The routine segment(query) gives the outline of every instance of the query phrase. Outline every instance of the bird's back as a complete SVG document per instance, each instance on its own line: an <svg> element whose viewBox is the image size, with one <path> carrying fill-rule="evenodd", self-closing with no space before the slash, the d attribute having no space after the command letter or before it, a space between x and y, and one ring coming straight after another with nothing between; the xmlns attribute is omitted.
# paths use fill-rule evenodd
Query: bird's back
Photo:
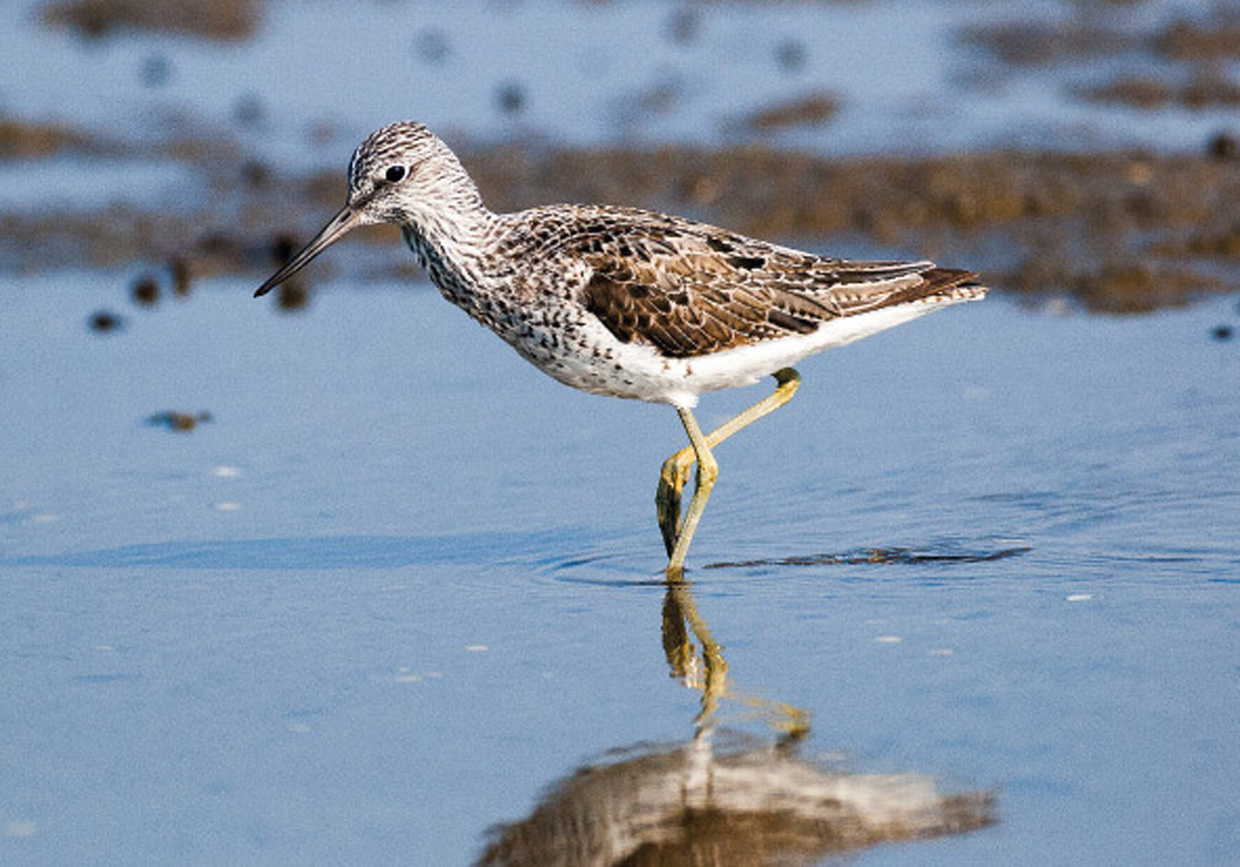
<svg viewBox="0 0 1240 867"><path fill-rule="evenodd" d="M973 272L938 267L928 261L853 261L819 256L758 240L703 223L631 208L559 205L519 213L522 259L532 268L544 268L548 278L597 319L621 342L650 344L669 358L690 358L757 343L813 333L826 323L892 306L933 299L958 300L981 296Z"/></svg>
<svg viewBox="0 0 1240 867"><path fill-rule="evenodd" d="M536 366L568 385L601 394L689 404L703 391L745 384L813 353L870 334L950 302L982 297L971 272L938 268L930 262L858 262L820 256L761 241L703 223L643 210L605 206L552 205L500 216L492 259L497 266L462 297L444 293L505 339Z"/></svg>

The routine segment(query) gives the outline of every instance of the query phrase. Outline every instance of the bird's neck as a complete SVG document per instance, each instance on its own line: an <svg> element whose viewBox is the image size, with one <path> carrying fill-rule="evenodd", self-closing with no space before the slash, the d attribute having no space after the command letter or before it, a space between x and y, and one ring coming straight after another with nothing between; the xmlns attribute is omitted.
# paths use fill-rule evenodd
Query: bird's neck
<svg viewBox="0 0 1240 867"><path fill-rule="evenodd" d="M400 222L404 238L429 276L445 294L454 295L458 286L475 282L483 277L487 260L498 235L499 217L486 207L478 190L466 175L435 202L422 201L417 212Z"/></svg>

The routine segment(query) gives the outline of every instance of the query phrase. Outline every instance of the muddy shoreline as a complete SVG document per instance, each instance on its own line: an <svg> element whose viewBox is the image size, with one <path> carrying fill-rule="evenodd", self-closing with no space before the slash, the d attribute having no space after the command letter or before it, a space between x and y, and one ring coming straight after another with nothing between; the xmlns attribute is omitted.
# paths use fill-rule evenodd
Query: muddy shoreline
<svg viewBox="0 0 1240 867"><path fill-rule="evenodd" d="M462 148L462 156L492 207L504 211L547 202L605 202L674 211L762 237L845 255L921 255L976 268L1000 291L1071 297L1088 310L1135 312L1188 303L1204 293L1234 291L1240 284L1240 164L1235 142L1222 135L1197 154L996 152L927 157L889 156L840 160L754 145L717 149L687 147L575 149L526 144ZM177 144L163 157L184 163L203 191L184 210L148 209L122 202L94 210L12 209L0 214L0 269L17 272L75 267L168 268L194 280L222 273L246 273L257 279L313 231L345 197L343 169L299 177L285 176L221 143ZM367 251L368 267L408 274L414 271L393 230L380 228L368 237L387 243ZM81 137L71 131L39 130L24 135L20 152L72 149Z"/></svg>
<svg viewBox="0 0 1240 867"><path fill-rule="evenodd" d="M799 78L815 46L793 34L776 41L771 60L787 79L786 97L748 106L731 120L727 146L568 147L549 144L530 126L503 145L471 145L449 135L493 209L510 210L550 202L605 202L671 211L823 253L861 258L922 256L978 270L997 291L1065 300L1092 311L1136 312L1189 303L1204 294L1240 289L1240 132L1225 118L1189 151L984 150L933 156L900 154L837 158L778 145L780 133L848 123L849 98L824 81ZM158 274L180 293L193 281L228 272L259 280L319 227L343 200L349 141L339 142L339 163L318 174L297 175L253 155L242 142L264 123L263 101L254 95L238 98L230 127L174 118L157 144L122 141L67 122L0 116L0 168L58 158L87 173L97 162L172 165L184 177L171 201L145 207L126 194L104 205L40 204L0 206L0 273L99 267L132 272L131 280ZM1067 99L1109 111L1179 111L1187 115L1240 104L1240 85L1229 63L1240 55L1240 18L1223 8L1151 18L1116 2L1103 10L1079 8L1054 21L1014 14L983 23L957 22L948 49L957 53L958 99L982 89L1015 87L1051 71ZM38 25L94 51L137 34L234 45L252 39L272 23L262 0L146 4L129 0L52 0L38 11ZM394 230L383 226L358 235L375 243L361 256L340 255L308 271L304 285L357 268L356 279L418 273ZM677 54L691 53L718 12L707 5L668 10L661 37ZM428 75L451 59L453 48L445 30L426 25L412 45ZM178 73L170 49L152 52L137 68L138 83L155 97ZM523 117L529 83L505 74L496 80L496 112L513 119ZM677 111L680 86L674 80L657 86L641 112ZM337 148L331 120L317 127Z"/></svg>

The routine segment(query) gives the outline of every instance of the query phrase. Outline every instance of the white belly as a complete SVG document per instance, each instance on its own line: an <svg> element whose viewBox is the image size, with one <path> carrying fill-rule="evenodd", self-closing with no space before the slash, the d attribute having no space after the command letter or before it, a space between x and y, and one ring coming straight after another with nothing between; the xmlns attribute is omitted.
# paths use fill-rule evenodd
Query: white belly
<svg viewBox="0 0 1240 867"><path fill-rule="evenodd" d="M560 382L582 390L603 395L693 407L702 392L749 385L812 354L846 344L958 302L954 300L931 298L828 321L812 334L788 336L693 358L667 358L650 345L620 342L600 324L586 325L582 337L589 350L576 352L568 345L547 352L510 341L523 356Z"/></svg>

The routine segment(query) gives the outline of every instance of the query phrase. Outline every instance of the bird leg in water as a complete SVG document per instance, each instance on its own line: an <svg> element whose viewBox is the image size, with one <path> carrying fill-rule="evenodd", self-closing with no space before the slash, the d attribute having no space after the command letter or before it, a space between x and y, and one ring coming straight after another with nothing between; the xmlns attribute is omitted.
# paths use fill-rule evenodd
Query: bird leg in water
<svg viewBox="0 0 1240 867"><path fill-rule="evenodd" d="M682 569L685 556L718 473L718 466L710 449L741 429L785 404L792 398L800 384L800 375L793 368L783 368L774 374L777 384L775 391L707 434L702 434L692 413L686 408L677 408L691 443L663 463L656 500L658 520L669 557L668 572ZM681 492L688 479L690 469L695 461L699 464L695 488L684 522L680 521Z"/></svg>

